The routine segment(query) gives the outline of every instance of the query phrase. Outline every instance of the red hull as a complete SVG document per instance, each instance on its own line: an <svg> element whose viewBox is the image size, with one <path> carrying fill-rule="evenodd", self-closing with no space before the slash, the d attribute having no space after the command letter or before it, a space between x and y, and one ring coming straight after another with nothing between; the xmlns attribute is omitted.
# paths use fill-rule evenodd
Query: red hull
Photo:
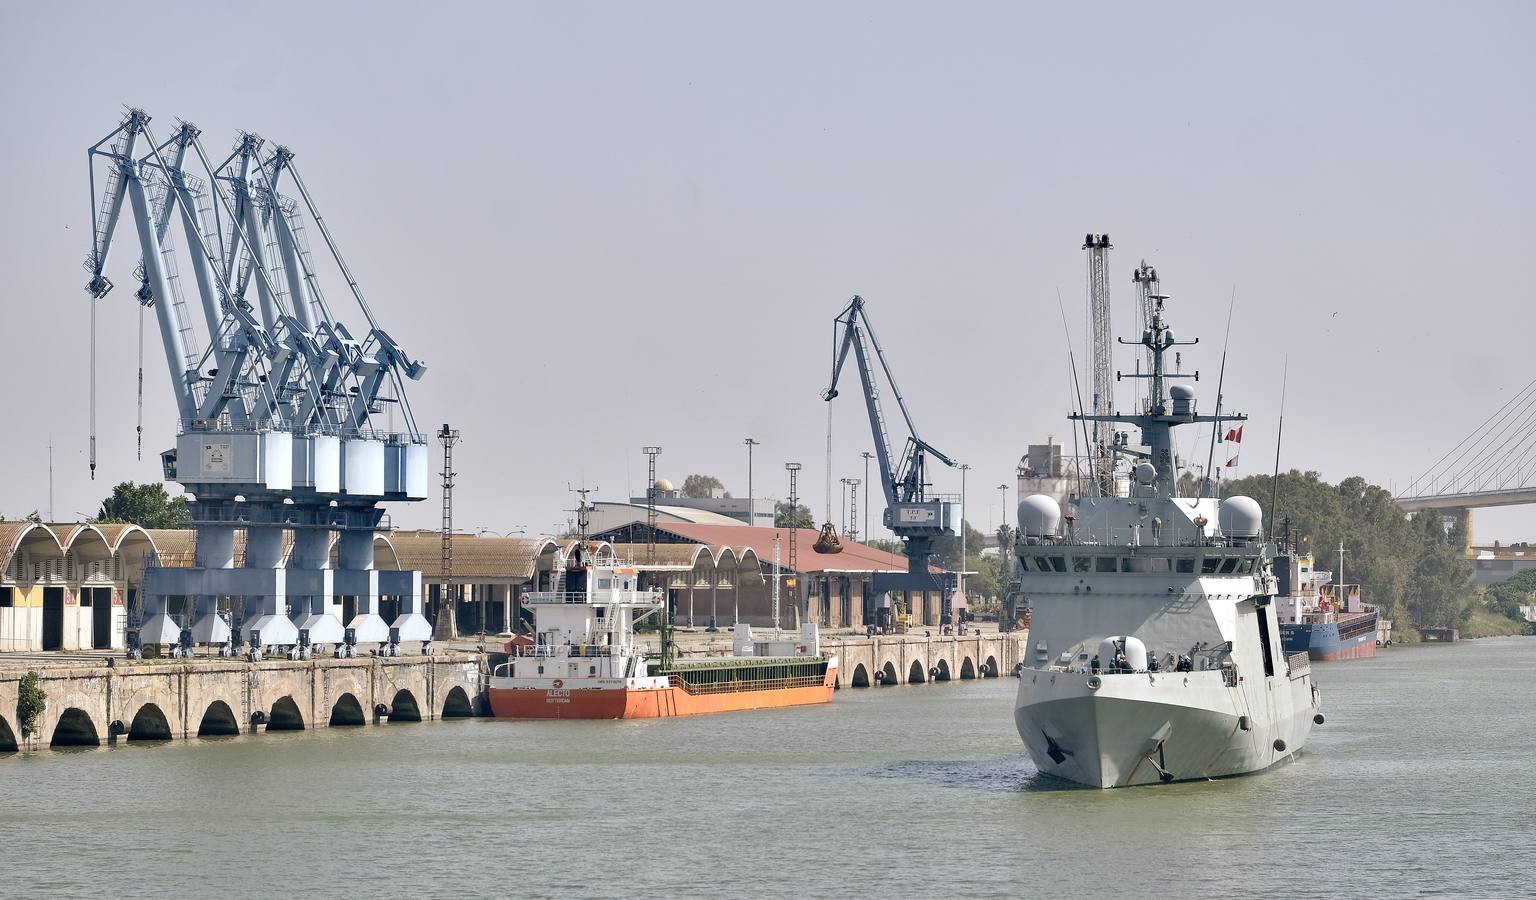
<svg viewBox="0 0 1536 900"><path fill-rule="evenodd" d="M1375 658L1376 645L1374 640L1368 640L1350 649L1332 653L1312 653L1311 658L1318 661L1336 661L1341 660Z"/></svg>
<svg viewBox="0 0 1536 900"><path fill-rule="evenodd" d="M647 690L625 689L525 689L489 688L487 697L494 717L512 719L598 719L653 718L830 703L836 682L836 668L829 666L822 683L804 687L716 692L693 694L678 686Z"/></svg>

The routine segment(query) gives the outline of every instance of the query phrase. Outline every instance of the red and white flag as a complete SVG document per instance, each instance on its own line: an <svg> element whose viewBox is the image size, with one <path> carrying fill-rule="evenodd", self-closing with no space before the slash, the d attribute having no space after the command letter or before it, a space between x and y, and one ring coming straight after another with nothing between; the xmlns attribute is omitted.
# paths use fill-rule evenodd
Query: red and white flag
<svg viewBox="0 0 1536 900"><path fill-rule="evenodd" d="M1224 442L1233 443L1238 445L1233 455L1226 463L1226 468L1232 468L1237 465L1240 453L1240 446L1242 438L1243 426L1233 429L1229 429L1224 439Z"/></svg>

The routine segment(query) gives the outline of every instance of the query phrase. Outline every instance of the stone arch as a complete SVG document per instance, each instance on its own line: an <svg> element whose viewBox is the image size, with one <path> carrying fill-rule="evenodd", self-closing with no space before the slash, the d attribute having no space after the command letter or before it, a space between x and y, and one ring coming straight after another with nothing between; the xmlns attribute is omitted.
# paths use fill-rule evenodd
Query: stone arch
<svg viewBox="0 0 1536 900"><path fill-rule="evenodd" d="M65 710L55 727L50 743L51 747L93 747L101 745L95 724L87 713L77 707L70 707Z"/></svg>
<svg viewBox="0 0 1536 900"><path fill-rule="evenodd" d="M441 718L463 718L472 717L474 713L468 695L462 686L455 686L449 692L446 697Z"/></svg>
<svg viewBox="0 0 1536 900"><path fill-rule="evenodd" d="M349 692L345 692L338 698L331 711L328 724L333 727L342 726L359 726L367 724L362 707L355 695Z"/></svg>
<svg viewBox="0 0 1536 900"><path fill-rule="evenodd" d="M388 716L390 722L421 722L422 718L419 705L412 692L406 689L398 690L393 699Z"/></svg>
<svg viewBox="0 0 1536 900"><path fill-rule="evenodd" d="M960 667L960 680L971 680L977 678L977 671L973 659L969 656L965 656Z"/></svg>
<svg viewBox="0 0 1536 900"><path fill-rule="evenodd" d="M951 680L951 671L947 660L941 658L937 663L935 667L937 671L933 676L934 682L947 682Z"/></svg>
<svg viewBox="0 0 1536 900"><path fill-rule="evenodd" d="M870 677L867 669L862 662L855 666L850 682L852 687L870 687Z"/></svg>
<svg viewBox="0 0 1536 900"><path fill-rule="evenodd" d="M3 715L0 715L0 753L15 752L19 750L19 744L17 739L9 724Z"/></svg>
<svg viewBox="0 0 1536 900"><path fill-rule="evenodd" d="M169 722L160 707L153 703L145 703L134 715L127 734L127 741L167 741L173 737Z"/></svg>
<svg viewBox="0 0 1536 900"><path fill-rule="evenodd" d="M999 673L998 666L995 656L988 656L982 668L982 673L984 677L997 677Z"/></svg>
<svg viewBox="0 0 1536 900"><path fill-rule="evenodd" d="M924 669L921 660L914 660L909 668L907 684L918 684L925 683L927 679L927 674Z"/></svg>
<svg viewBox="0 0 1536 900"><path fill-rule="evenodd" d="M221 700L214 700L208 707L203 715L198 728L198 737L239 735L240 731L239 724L228 704Z"/></svg>
<svg viewBox="0 0 1536 900"><path fill-rule="evenodd" d="M883 686L891 686L899 683L899 678L895 664L892 660L887 660L879 671L879 683Z"/></svg>
<svg viewBox="0 0 1536 900"><path fill-rule="evenodd" d="M267 731L292 731L303 730L305 726L301 711L291 695L287 695L277 700L268 716Z"/></svg>

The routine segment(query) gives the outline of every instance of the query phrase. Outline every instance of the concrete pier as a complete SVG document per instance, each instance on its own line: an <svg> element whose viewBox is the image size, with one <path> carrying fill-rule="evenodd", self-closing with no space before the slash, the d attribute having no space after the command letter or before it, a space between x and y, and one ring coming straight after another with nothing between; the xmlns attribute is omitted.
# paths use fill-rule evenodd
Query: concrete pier
<svg viewBox="0 0 1536 900"><path fill-rule="evenodd" d="M114 740L159 740L400 721L417 721L475 715L481 692L482 658L473 654L447 653L420 657L246 661L216 659L127 662L120 659L62 664L7 660L0 664L0 752L27 747L95 746ZM19 685L30 668L38 672L46 703L35 735L23 742L16 716Z"/></svg>

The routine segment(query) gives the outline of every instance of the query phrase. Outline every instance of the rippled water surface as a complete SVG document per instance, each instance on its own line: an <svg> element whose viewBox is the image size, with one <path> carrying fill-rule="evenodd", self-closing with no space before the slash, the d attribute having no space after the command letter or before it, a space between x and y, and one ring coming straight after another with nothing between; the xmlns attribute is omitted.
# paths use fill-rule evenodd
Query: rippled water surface
<svg viewBox="0 0 1536 900"><path fill-rule="evenodd" d="M1451 646L1387 648L1376 660L1316 665L1328 718L1298 762L1255 777L1108 792L1070 789L1037 776L1011 726L1014 679L841 691L829 706L656 722L552 723L444 722L252 736L0 758L0 896L199 896L216 889L229 895L386 896L1051 896L1423 896L1532 896L1531 854L1536 832L1536 639L1495 639Z"/></svg>

